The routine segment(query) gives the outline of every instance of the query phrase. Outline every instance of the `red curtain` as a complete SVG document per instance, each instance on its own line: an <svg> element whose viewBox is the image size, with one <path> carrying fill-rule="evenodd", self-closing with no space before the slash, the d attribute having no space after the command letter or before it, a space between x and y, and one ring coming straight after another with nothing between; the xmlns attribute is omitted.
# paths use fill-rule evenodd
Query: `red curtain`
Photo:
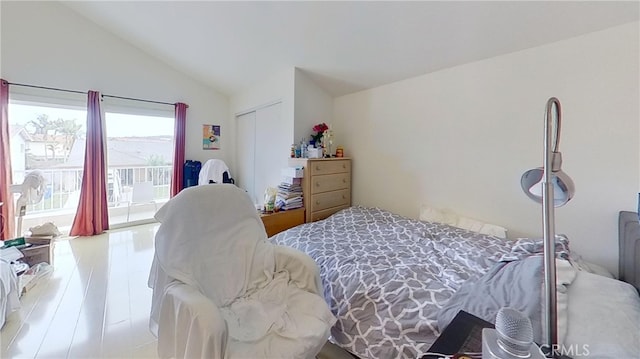
<svg viewBox="0 0 640 359"><path fill-rule="evenodd" d="M10 152L10 135L8 113L9 85L7 81L0 79L0 202L4 202L0 209L1 216L0 220L0 240L13 238L14 226L15 226L13 196L9 187L12 183L11 155Z"/></svg>
<svg viewBox="0 0 640 359"><path fill-rule="evenodd" d="M78 209L69 235L89 236L99 234L109 228L106 186L107 181L104 141L104 129L102 115L100 107L100 94L96 91L89 91L87 109L87 133L83 176Z"/></svg>
<svg viewBox="0 0 640 359"><path fill-rule="evenodd" d="M186 112L188 105L181 103L175 103L175 142L173 164L173 172L171 184L171 197L175 196L183 187L183 165L185 161L185 140L186 118Z"/></svg>

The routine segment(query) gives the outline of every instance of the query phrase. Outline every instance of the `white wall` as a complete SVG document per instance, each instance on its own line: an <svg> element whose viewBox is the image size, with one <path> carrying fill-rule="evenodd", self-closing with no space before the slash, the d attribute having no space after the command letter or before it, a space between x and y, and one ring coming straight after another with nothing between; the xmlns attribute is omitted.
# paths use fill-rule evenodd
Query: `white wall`
<svg viewBox="0 0 640 359"><path fill-rule="evenodd" d="M510 236L541 236L541 206L529 200L521 190L519 181L524 170L542 165L542 144L544 108L548 97L557 96L563 105L563 124L560 148L564 157L564 169L576 182L577 194L570 203L556 211L556 230L569 236L572 248L590 260L618 272L617 217L619 210L635 210L640 181L639 126L639 26L636 22L622 26L551 44L448 69L338 98L334 104L335 128L338 142L345 144L345 155L353 157L353 199L356 204L382 207L416 219L421 205L452 209L460 214L505 226L510 229Z"/></svg>
<svg viewBox="0 0 640 359"><path fill-rule="evenodd" d="M281 153L274 161L273 166L279 172L281 168L287 166L287 158L290 152L290 147L294 138L293 128L294 118L294 80L295 68L290 68L276 73L265 79L261 79L256 81L255 85L231 97L230 102L230 121L233 125L234 139L236 138L235 130L237 126L235 125L236 116L276 102L281 102L281 113L282 117L279 123L278 128L282 133L286 141L274 141L273 145L278 147L273 153ZM256 147L256 151L261 150ZM279 185L276 182L274 186Z"/></svg>
<svg viewBox="0 0 640 359"><path fill-rule="evenodd" d="M232 162L235 150L233 140L228 133L230 127L228 98L212 89L184 75L106 31L57 2L3 2L1 4L1 35L0 74L6 81L86 91L92 89L106 94L168 102L183 102L188 104L186 136L186 158L204 161L209 158L220 158ZM218 124L222 126L222 149L218 151L202 150L202 124Z"/></svg>
<svg viewBox="0 0 640 359"><path fill-rule="evenodd" d="M294 129L296 144L304 137L309 141L313 126L323 122L331 125L333 117L333 98L325 91L316 84L300 69L296 69L295 74L295 118Z"/></svg>

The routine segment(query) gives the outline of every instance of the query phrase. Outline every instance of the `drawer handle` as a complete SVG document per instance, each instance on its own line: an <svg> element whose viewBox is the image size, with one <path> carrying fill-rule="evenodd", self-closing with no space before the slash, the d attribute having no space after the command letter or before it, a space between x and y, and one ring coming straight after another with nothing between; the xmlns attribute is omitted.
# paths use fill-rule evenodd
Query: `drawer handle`
<svg viewBox="0 0 640 359"><path fill-rule="evenodd" d="M320 187L320 183L318 182L316 182L316 187Z"/></svg>
<svg viewBox="0 0 640 359"><path fill-rule="evenodd" d="M316 170L319 171L320 170L320 166L316 166Z"/></svg>
<svg viewBox="0 0 640 359"><path fill-rule="evenodd" d="M346 196L344 195L342 195L342 199L346 199Z"/></svg>
<svg viewBox="0 0 640 359"><path fill-rule="evenodd" d="M318 199L316 202L316 205L319 205L320 203L320 202Z"/></svg>
<svg viewBox="0 0 640 359"><path fill-rule="evenodd" d="M343 181L341 182L346 183L346 178L343 178Z"/></svg>
<svg viewBox="0 0 640 359"><path fill-rule="evenodd" d="M342 166L345 170L346 169L346 165L344 162Z"/></svg>

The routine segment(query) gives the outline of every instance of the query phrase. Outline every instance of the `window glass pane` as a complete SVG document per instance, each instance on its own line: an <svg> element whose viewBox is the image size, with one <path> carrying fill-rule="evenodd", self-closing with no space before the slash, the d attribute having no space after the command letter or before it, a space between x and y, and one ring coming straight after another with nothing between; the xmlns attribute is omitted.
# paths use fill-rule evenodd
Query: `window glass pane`
<svg viewBox="0 0 640 359"><path fill-rule="evenodd" d="M41 171L45 179L42 198L30 197L24 215L18 222L22 221L22 232L45 222L54 222L64 234L69 230L77 209L82 177L85 138L86 134L86 110L62 105L44 105L10 101L9 114L12 171L14 200L18 199L22 190L22 184L27 173L34 170ZM77 161L78 153L81 149L81 160Z"/></svg>
<svg viewBox="0 0 640 359"><path fill-rule="evenodd" d="M107 140L107 157L108 167L107 194L109 205L109 217L111 225L118 225L135 223L151 220L159 207L169 199L172 170L174 134L174 117L145 116L136 114L127 114L107 112L105 116Z"/></svg>

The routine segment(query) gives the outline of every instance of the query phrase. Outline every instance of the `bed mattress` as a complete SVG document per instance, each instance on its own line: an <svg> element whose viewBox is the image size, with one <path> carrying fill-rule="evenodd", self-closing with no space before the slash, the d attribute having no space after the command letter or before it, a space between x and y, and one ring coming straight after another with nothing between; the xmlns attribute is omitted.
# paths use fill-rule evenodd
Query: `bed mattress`
<svg viewBox="0 0 640 359"><path fill-rule="evenodd" d="M332 342L363 358L379 358L418 357L425 353L438 336L437 313L460 286L469 279L480 277L492 267L501 256L510 252L513 242L448 226L409 219L377 208L351 207L323 221L308 223L278 234L270 239L275 243L290 246L309 254L319 266L324 288L324 296L338 320L332 331Z"/></svg>

